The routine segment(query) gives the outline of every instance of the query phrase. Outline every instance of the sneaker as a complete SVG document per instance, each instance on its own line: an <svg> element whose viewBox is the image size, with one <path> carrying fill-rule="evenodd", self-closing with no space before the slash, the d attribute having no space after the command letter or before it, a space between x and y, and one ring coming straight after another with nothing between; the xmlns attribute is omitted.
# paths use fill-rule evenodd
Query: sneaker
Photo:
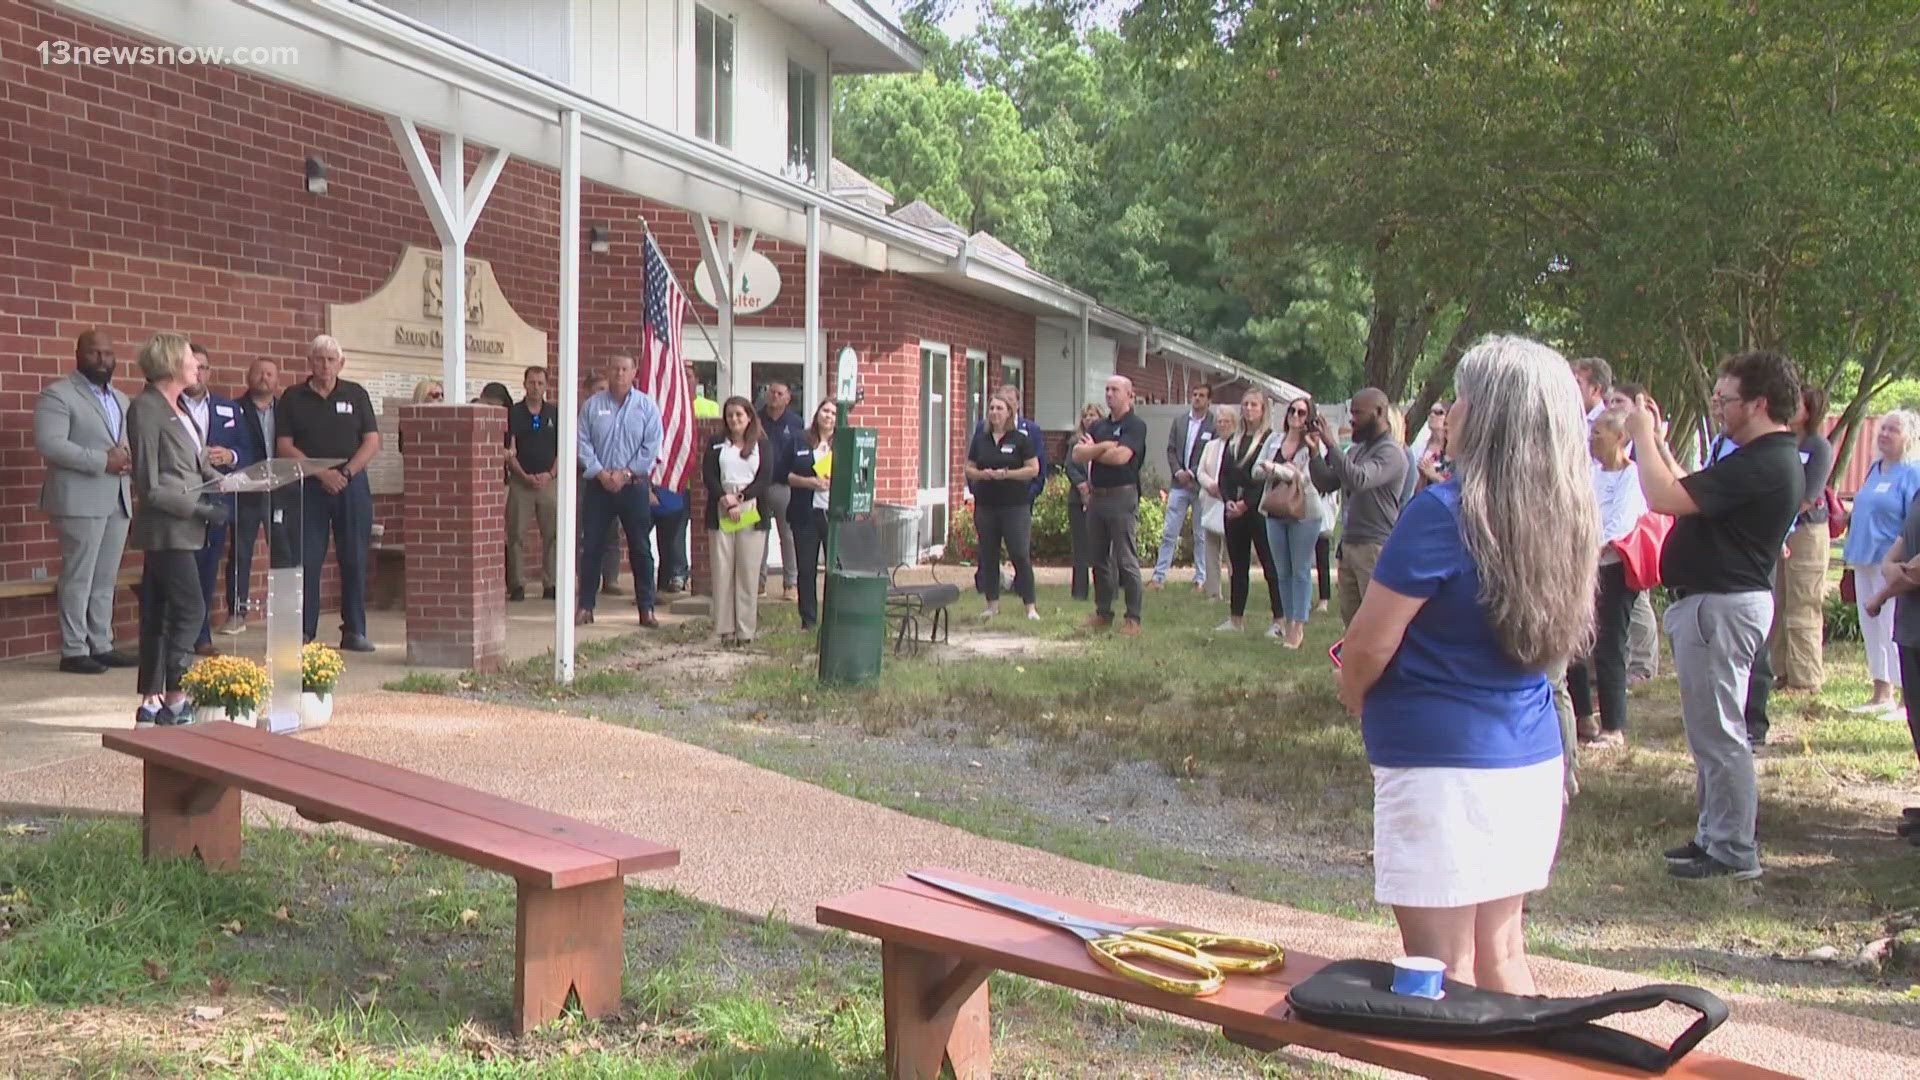
<svg viewBox="0 0 1920 1080"><path fill-rule="evenodd" d="M375 647L364 634L349 634L343 634L340 645L341 650L365 653L375 652Z"/></svg>
<svg viewBox="0 0 1920 1080"><path fill-rule="evenodd" d="M135 726L136 730L150 729L156 725L158 716L162 713L162 708L143 705L137 708Z"/></svg>
<svg viewBox="0 0 1920 1080"><path fill-rule="evenodd" d="M58 669L65 673L94 675L103 674L109 670L107 665L90 656L85 655L63 656L59 662Z"/></svg>
<svg viewBox="0 0 1920 1080"><path fill-rule="evenodd" d="M1279 625L1275 624L1271 624L1265 632L1264 636L1269 639L1274 640L1278 640L1282 639L1284 633Z"/></svg>
<svg viewBox="0 0 1920 1080"><path fill-rule="evenodd" d="M1042 616L1040 614L1037 610L1029 610L1026 614L1026 618L1031 621L1041 621Z"/></svg>
<svg viewBox="0 0 1920 1080"><path fill-rule="evenodd" d="M1119 632L1122 636L1137 637L1142 633L1142 625L1138 619L1127 618L1123 620Z"/></svg>
<svg viewBox="0 0 1920 1080"><path fill-rule="evenodd" d="M1664 859L1670 863L1683 863L1709 857L1706 851L1693 841L1689 841L1685 844L1666 850L1663 854Z"/></svg>
<svg viewBox="0 0 1920 1080"><path fill-rule="evenodd" d="M1218 633L1233 632L1244 632L1244 625L1235 625L1233 621L1230 619L1216 627L1214 632Z"/></svg>
<svg viewBox="0 0 1920 1080"><path fill-rule="evenodd" d="M1669 863L1668 870L1670 876L1686 880L1703 880L1719 877L1729 877L1737 881L1757 880L1762 874L1762 869L1756 866L1750 869L1743 869L1734 867L1702 853L1698 858L1686 861Z"/></svg>
<svg viewBox="0 0 1920 1080"><path fill-rule="evenodd" d="M238 636L244 634L247 629L247 621L243 618L229 618L218 633L224 636Z"/></svg>
<svg viewBox="0 0 1920 1080"><path fill-rule="evenodd" d="M159 710L154 722L156 726L185 726L195 722L195 716L193 706L189 703L184 702L179 706L178 711L163 705Z"/></svg>
<svg viewBox="0 0 1920 1080"><path fill-rule="evenodd" d="M507 593L507 600L510 602L521 602L525 600L525 592L524 587L518 586L510 587Z"/></svg>
<svg viewBox="0 0 1920 1080"><path fill-rule="evenodd" d="M1897 704L1892 700L1882 702L1874 702L1870 701L1857 706L1852 707L1847 711L1858 714L1868 714L1888 712L1895 708Z"/></svg>
<svg viewBox="0 0 1920 1080"><path fill-rule="evenodd" d="M92 659L108 668L132 668L140 666L137 657L119 649L113 649L105 652L92 654Z"/></svg>
<svg viewBox="0 0 1920 1080"><path fill-rule="evenodd" d="M1324 600L1320 600L1317 604L1314 610L1318 613L1323 613L1327 612L1329 608L1328 601Z"/></svg>
<svg viewBox="0 0 1920 1080"><path fill-rule="evenodd" d="M978 617L981 622L991 621L997 614L997 610L991 606L982 611Z"/></svg>

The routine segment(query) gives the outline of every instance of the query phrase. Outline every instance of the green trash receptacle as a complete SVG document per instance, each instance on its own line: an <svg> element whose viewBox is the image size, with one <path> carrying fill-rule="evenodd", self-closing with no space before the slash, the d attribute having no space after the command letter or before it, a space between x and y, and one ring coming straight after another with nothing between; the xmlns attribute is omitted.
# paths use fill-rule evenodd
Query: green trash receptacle
<svg viewBox="0 0 1920 1080"><path fill-rule="evenodd" d="M889 578L879 574L865 574L834 570L827 573L820 628L819 675L822 682L833 684L863 684L878 680L886 635L885 609Z"/></svg>

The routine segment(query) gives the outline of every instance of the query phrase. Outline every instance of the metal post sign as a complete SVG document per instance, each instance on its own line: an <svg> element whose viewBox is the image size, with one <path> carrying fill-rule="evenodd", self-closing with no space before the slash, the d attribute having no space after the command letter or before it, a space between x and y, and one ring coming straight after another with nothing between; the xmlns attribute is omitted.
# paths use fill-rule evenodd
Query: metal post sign
<svg viewBox="0 0 1920 1080"><path fill-rule="evenodd" d="M834 464L829 493L829 514L842 520L870 514L873 508L877 459L878 430L874 428L842 426L836 431L833 455Z"/></svg>

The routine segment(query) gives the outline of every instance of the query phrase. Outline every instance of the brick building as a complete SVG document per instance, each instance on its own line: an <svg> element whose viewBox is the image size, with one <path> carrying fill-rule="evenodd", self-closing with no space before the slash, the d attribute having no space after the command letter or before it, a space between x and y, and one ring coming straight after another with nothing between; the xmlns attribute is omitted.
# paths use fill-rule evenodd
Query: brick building
<svg viewBox="0 0 1920 1080"><path fill-rule="evenodd" d="M97 326L116 341L119 388L138 393L137 349L154 331L179 330L212 351L215 389L234 395L251 359L275 358L289 382L304 375L305 344L318 332L341 334L343 311L391 288L409 249L444 249L394 120L418 122L420 147L433 156L458 121L467 174L486 173L488 148L510 150L464 244L465 262L512 311L556 378L565 365L562 317L564 171L553 164L548 125L517 121L508 94L548 93L588 117L579 200L578 368L639 347L641 246L649 229L687 291L716 260L708 223L728 214L780 278L779 295L760 310L739 312L729 335L715 306L694 298L687 352L719 393L752 393L772 376L791 378L818 400L829 355L850 344L861 356L862 422L882 429L879 498L923 508L922 547L944 543L948 509L961 500L959 458L983 397L1003 380L1020 384L1028 413L1062 431L1109 373L1128 374L1147 401L1178 401L1196 379L1222 386L1252 380L1283 396L1292 389L1170 334L1160 333L1037 273L987 234L968 236L922 203L904 207L830 158L828 107L832 72L913 70L919 55L896 29L855 0L813 6L733 4L723 34L705 6L642 0L535 0L487 5L395 3L416 22L344 0L304 5L258 0L149 4L134 0L0 0L0 522L0 658L47 654L58 647L51 587L60 570L56 535L36 504L43 471L33 445L32 412L40 387L72 370L75 336ZM395 473L375 502L385 546L406 546L414 465L395 449L403 417L388 407L381 422ZM297 48L304 59L248 65L142 59L139 47L220 43ZM349 344L345 378L388 386L441 371L438 341L416 358L361 355ZM507 365L487 366L485 323L468 336L467 383L447 395L461 403ZM724 130L712 109L711 57L723 36L734 86L719 97L740 120ZM665 58L636 30L603 57L602 29L620 21L670 30ZM818 249L817 310L808 312L806 215L789 198L812 202ZM416 417L407 421L441 458L463 437ZM646 77L610 82L637 55L654 59ZM137 605L123 590L117 618L129 643ZM443 88L452 105L398 83L417 76ZM498 605L469 605L463 618L494 618ZM392 89L371 88L370 71L391 76ZM126 553L124 581L137 574L138 553Z"/></svg>

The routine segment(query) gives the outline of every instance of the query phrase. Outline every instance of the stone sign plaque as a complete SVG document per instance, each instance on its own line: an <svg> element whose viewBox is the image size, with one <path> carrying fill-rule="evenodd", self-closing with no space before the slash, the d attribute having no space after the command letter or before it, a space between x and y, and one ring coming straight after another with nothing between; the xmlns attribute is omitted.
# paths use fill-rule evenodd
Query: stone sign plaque
<svg viewBox="0 0 1920 1080"><path fill-rule="evenodd" d="M381 419L382 449L366 470L373 493L400 494L405 490L394 405L411 402L415 386L423 380L441 380L443 369L443 257L438 250L410 245L405 248L391 277L373 294L356 303L328 305L329 333L339 340L347 361L341 377L364 384ZM507 301L487 260L466 260L467 386L445 388L447 402L469 402L488 381L502 381L518 398L526 365L547 365L547 334L526 323Z"/></svg>

